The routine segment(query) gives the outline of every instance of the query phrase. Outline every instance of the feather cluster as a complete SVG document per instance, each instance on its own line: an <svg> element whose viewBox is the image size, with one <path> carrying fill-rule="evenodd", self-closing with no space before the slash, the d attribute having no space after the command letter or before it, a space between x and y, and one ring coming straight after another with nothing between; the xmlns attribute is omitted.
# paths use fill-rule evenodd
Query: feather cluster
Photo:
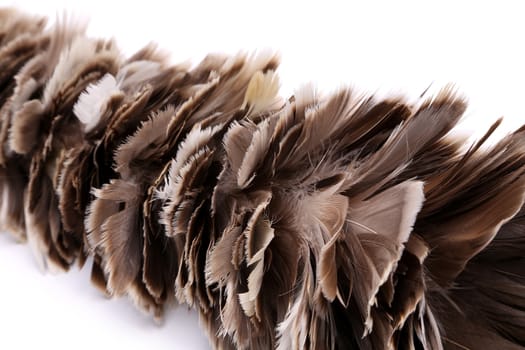
<svg viewBox="0 0 525 350"><path fill-rule="evenodd" d="M152 45L125 59L113 42L86 37L84 29L65 21L47 28L45 20L11 10L0 10L0 221L4 229L30 245L43 269L63 270L90 262L92 282L110 296L129 296L138 307L160 319L165 309L179 303L196 309L215 349L523 349L525 342L525 130L519 129L491 146L483 145L500 121L472 146L450 133L466 109L465 101L449 88L429 99L412 104L401 98L380 99L345 88L325 96L306 86L287 99L278 96L277 57L272 54L226 56L211 55L195 66L170 64L167 56Z"/></svg>

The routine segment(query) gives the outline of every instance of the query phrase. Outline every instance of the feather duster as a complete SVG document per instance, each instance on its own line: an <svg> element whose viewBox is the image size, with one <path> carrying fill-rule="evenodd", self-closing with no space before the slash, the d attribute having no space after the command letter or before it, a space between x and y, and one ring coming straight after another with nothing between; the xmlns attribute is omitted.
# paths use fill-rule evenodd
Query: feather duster
<svg viewBox="0 0 525 350"><path fill-rule="evenodd" d="M525 128L518 129L490 147L484 143L501 122L497 120L484 137L472 144L450 134L466 109L465 101L449 86L433 97L412 104L399 97L382 99L346 88L324 96L307 85L286 99L279 95L278 57L271 53L232 56L211 55L195 66L171 64L166 55L152 44L125 59L114 42L86 37L84 28L65 21L48 28L45 20L11 10L0 10L0 221L3 228L31 246L42 268L66 271L70 266L91 261L92 282L109 296L127 295L138 307L160 320L165 310L179 302L196 310L214 349L522 349L525 342Z"/></svg>

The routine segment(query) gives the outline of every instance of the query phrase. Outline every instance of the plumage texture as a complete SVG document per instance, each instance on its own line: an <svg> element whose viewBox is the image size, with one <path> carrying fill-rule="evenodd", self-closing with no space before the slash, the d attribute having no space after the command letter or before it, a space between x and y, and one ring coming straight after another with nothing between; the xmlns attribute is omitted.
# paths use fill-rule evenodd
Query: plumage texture
<svg viewBox="0 0 525 350"><path fill-rule="evenodd" d="M165 309L179 302L197 310L214 349L522 349L525 342L525 127L514 132L489 147L484 143L501 121L497 121L484 137L472 145L450 134L465 111L466 102L448 87L434 97L411 105L401 98L381 99L344 88L330 95L321 95L307 85L287 99L280 97L275 54L225 56L211 55L195 66L169 64L167 56L151 44L128 59L122 56L114 42L87 38L83 27L64 21L47 28L44 20L9 9L0 11L0 224L21 241L28 241L43 269L66 270L75 263L81 266L92 256L92 282L110 296L128 295L138 307L160 319Z"/></svg>

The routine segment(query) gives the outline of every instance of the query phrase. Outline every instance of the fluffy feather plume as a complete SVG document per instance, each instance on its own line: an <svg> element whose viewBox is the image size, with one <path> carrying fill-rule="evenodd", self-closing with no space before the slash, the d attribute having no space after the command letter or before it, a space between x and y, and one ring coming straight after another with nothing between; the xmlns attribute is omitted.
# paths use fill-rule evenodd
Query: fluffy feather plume
<svg viewBox="0 0 525 350"><path fill-rule="evenodd" d="M151 44L126 60L113 42L85 37L84 28L64 21L46 30L45 20L10 10L0 10L0 224L22 242L27 239L43 269L66 270L74 263L81 265L92 256L92 282L110 296L128 295L137 306L160 320L165 309L178 302L196 309L215 349L522 349L525 342L525 127L516 131L490 146L483 144L501 121L497 121L484 137L472 145L449 135L466 109L466 102L448 87L432 98L412 105L400 98L380 99L345 88L323 97L307 85L286 100L279 95L278 58L272 53L232 56L211 55L195 66L170 64L167 56Z"/></svg>

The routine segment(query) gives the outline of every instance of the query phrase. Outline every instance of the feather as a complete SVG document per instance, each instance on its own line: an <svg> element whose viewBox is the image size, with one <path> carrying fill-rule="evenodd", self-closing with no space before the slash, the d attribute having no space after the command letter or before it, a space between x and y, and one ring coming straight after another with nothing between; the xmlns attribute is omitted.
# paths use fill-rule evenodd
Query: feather
<svg viewBox="0 0 525 350"><path fill-rule="evenodd" d="M253 173L257 165L261 162L261 158L265 156L269 146L270 136L270 126L268 120L265 120L257 129L254 133L250 144L246 150L243 160L238 168L237 181L237 185L242 189L248 186L253 180L255 175Z"/></svg>
<svg viewBox="0 0 525 350"><path fill-rule="evenodd" d="M11 129L10 142L10 146L16 153L25 154L31 152L37 143L40 135L38 134L39 130L38 126L40 121L40 115L44 112L43 105L35 99L24 104L22 108L13 118L13 125Z"/></svg>
<svg viewBox="0 0 525 350"><path fill-rule="evenodd" d="M282 101L278 96L279 82L278 77L274 71L268 71L264 73L258 70L252 77L248 85L245 95L244 101L241 108L249 108L250 112L248 113L255 115L260 112L273 107L270 107L278 104Z"/></svg>
<svg viewBox="0 0 525 350"><path fill-rule="evenodd" d="M256 300L261 289L264 272L264 253L274 236L274 231L267 219L261 217L262 212L269 202L262 202L255 210L248 222L244 234L246 237L246 259L248 267L253 266L252 270L248 276L248 288L247 292L239 293L239 299L242 307L248 317L256 316L260 320L260 312L256 305Z"/></svg>
<svg viewBox="0 0 525 350"><path fill-rule="evenodd" d="M103 109L103 104L110 99L113 94L117 94L121 91L117 87L117 83L114 77L107 73L97 84L93 84L87 87L86 91L79 98L74 108L74 112L77 117L84 125L84 131L87 132L91 131L98 123L102 115Z"/></svg>
<svg viewBox="0 0 525 350"><path fill-rule="evenodd" d="M96 198L90 206L90 215L88 216L88 238L93 248L102 251L103 256L108 257L104 261L104 269L108 277L108 286L110 291L116 295L122 295L131 284L139 272L141 266L142 246L141 224L137 214L140 210L137 198L140 194L137 188L132 184L122 181L114 180L93 193ZM99 233L91 235L90 232ZM110 205L113 210L108 210Z"/></svg>
<svg viewBox="0 0 525 350"><path fill-rule="evenodd" d="M127 295L137 307L160 321L165 310L177 302L195 309L214 349L467 349L490 348L521 349L525 344L525 235L525 126L489 146L485 143L501 123L501 118L475 143L452 135L467 106L450 85L433 97L409 104L404 97L380 98L345 87L327 95L306 84L286 100L279 94L278 59L275 53L210 55L197 64L171 64L167 54L151 44L125 59L113 41L87 38L85 25L64 17L48 29L43 18L25 15L13 9L0 9L0 226L28 243L42 268L60 272L91 259L91 282L109 297Z"/></svg>

